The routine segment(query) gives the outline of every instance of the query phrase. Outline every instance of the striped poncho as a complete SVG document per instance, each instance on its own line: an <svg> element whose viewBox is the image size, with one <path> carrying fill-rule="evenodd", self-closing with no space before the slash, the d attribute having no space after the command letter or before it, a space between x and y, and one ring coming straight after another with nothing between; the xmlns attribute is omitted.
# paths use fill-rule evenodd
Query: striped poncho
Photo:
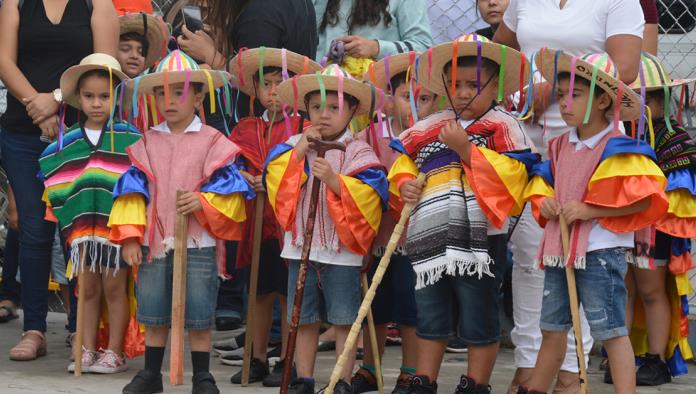
<svg viewBox="0 0 696 394"><path fill-rule="evenodd" d="M118 267L119 247L109 241L109 229L107 225L113 204L112 193L117 180L130 167L130 161L125 151L127 147L138 140L142 134L132 126L121 122L113 124L113 133L106 127L96 146L92 144L78 123L66 132L63 139L63 148L59 152L57 142L50 144L40 156L39 161L41 172L40 176L46 186L44 198L47 204L47 219L57 222L60 230L71 249L70 257L77 270L80 253L87 253L93 271L99 258L111 258L116 259L114 266Z"/></svg>

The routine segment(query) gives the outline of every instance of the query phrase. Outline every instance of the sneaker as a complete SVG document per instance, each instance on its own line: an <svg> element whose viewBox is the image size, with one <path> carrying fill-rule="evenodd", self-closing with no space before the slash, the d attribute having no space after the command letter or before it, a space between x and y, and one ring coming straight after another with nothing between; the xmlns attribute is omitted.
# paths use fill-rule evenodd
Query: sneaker
<svg viewBox="0 0 696 394"><path fill-rule="evenodd" d="M376 378L372 372L362 367L360 367L351 379L351 383L352 389L353 394L358 394L366 392L374 391L378 390Z"/></svg>
<svg viewBox="0 0 696 394"><path fill-rule="evenodd" d="M315 383L314 379L308 378L297 378L291 382L288 388L288 394L314 394Z"/></svg>
<svg viewBox="0 0 696 394"><path fill-rule="evenodd" d="M408 394L410 385L413 378L413 375L407 373L401 372L398 378L395 386L391 394Z"/></svg>
<svg viewBox="0 0 696 394"><path fill-rule="evenodd" d="M468 349L466 343L464 343L464 341L457 337L453 337L448 340L448 342L446 348L446 352L449 353L467 353Z"/></svg>
<svg viewBox="0 0 696 394"><path fill-rule="evenodd" d="M215 353L222 357L232 354L243 355L243 348L245 340L245 334L244 332L234 337L226 340L219 341L214 343L212 348ZM240 354L239 349L242 349Z"/></svg>
<svg viewBox="0 0 696 394"><path fill-rule="evenodd" d="M100 353L95 351L88 350L83 347L82 359L82 363L81 368L83 373L87 373L92 372L92 368L97 362L100 358ZM67 369L69 373L74 373L75 369L75 363L73 360L69 365Z"/></svg>
<svg viewBox="0 0 696 394"><path fill-rule="evenodd" d="M275 364L271 373L263 379L263 383L262 383L264 387L280 387L282 383L282 379L284 370L284 364L281 360ZM293 365L291 373L291 381L297 379L297 373L295 368Z"/></svg>
<svg viewBox="0 0 696 394"><path fill-rule="evenodd" d="M269 375L269 368L267 364L260 360L253 357L250 364L249 377L249 383L255 383L263 380L267 376ZM242 380L242 372L241 370L231 377L231 384L241 384Z"/></svg>
<svg viewBox="0 0 696 394"><path fill-rule="evenodd" d="M194 374L192 378L193 385L192 390L192 394L219 394L220 392L212 375L208 372L199 372Z"/></svg>
<svg viewBox="0 0 696 394"><path fill-rule="evenodd" d="M281 355L281 349L282 351L280 344L269 351L267 353L267 358L269 366L275 366L277 363L282 362L280 357Z"/></svg>
<svg viewBox="0 0 696 394"><path fill-rule="evenodd" d="M226 355L221 355L220 361L225 365L236 366L243 366L244 348L240 348L230 352ZM281 349L277 348L267 352L267 359L270 366L274 366L280 359L280 350Z"/></svg>
<svg viewBox="0 0 696 394"><path fill-rule="evenodd" d="M122 391L123 394L146 394L163 393L162 374L160 373L156 373L146 370L141 370L136 375L131 381L131 382L124 387Z"/></svg>
<svg viewBox="0 0 696 394"><path fill-rule="evenodd" d="M386 346L396 346L401 344L402 340L399 328L396 325L390 324L387 327L387 333Z"/></svg>
<svg viewBox="0 0 696 394"><path fill-rule="evenodd" d="M639 386L656 386L672 382L671 381L671 375L668 365L657 355L647 353L644 358L644 362L638 369L636 375L636 384Z"/></svg>
<svg viewBox="0 0 696 394"><path fill-rule="evenodd" d="M431 383L427 376L421 376L417 375L412 378L408 391L409 394L437 394L437 384L435 381Z"/></svg>
<svg viewBox="0 0 696 394"><path fill-rule="evenodd" d="M334 351L336 347L336 345L335 341L320 341L317 348L317 352L321 352Z"/></svg>
<svg viewBox="0 0 696 394"><path fill-rule="evenodd" d="M111 374L123 372L127 370L127 366L126 364L125 357L117 355L114 351L108 350L104 350L101 356L97 362L90 368L90 372L94 373L105 374Z"/></svg>
<svg viewBox="0 0 696 394"><path fill-rule="evenodd" d="M241 327L242 323L242 319L233 315L232 317L219 317L215 318L216 331L230 331L235 330Z"/></svg>
<svg viewBox="0 0 696 394"><path fill-rule="evenodd" d="M333 393L338 394L353 394L353 389L350 384L349 384L342 379L336 383Z"/></svg>
<svg viewBox="0 0 696 394"><path fill-rule="evenodd" d="M458 394L469 394L467 393L476 394L487 394L491 393L491 386L489 385L477 384L475 380L465 375L461 375L459 384L456 388L455 393Z"/></svg>

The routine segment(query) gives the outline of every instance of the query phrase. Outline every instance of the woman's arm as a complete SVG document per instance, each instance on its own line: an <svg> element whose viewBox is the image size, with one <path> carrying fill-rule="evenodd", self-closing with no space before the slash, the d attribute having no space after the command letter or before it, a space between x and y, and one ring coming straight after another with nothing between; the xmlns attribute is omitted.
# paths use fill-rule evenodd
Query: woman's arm
<svg viewBox="0 0 696 394"><path fill-rule="evenodd" d="M636 80L638 76L638 69L640 62L640 56L642 45L642 38L637 36L628 34L619 34L607 38L606 43L606 48L607 52L616 65L620 78L624 83L629 84Z"/></svg>
<svg viewBox="0 0 696 394"><path fill-rule="evenodd" d="M17 66L18 39L19 17L18 0L5 0L0 8L0 79L2 79L9 93L13 95L17 100L22 101L23 98L31 98L37 95L37 91L32 86L21 71Z"/></svg>
<svg viewBox="0 0 696 394"><path fill-rule="evenodd" d="M93 38L93 48L94 52L109 54L115 57L117 55L117 51L119 40L119 31L120 31L117 13L111 0L93 0L93 9L91 19L91 26Z"/></svg>
<svg viewBox="0 0 696 394"><path fill-rule="evenodd" d="M494 42L502 44L520 51L520 46L517 40L516 33L509 29L504 22L502 22L497 29L493 38Z"/></svg>

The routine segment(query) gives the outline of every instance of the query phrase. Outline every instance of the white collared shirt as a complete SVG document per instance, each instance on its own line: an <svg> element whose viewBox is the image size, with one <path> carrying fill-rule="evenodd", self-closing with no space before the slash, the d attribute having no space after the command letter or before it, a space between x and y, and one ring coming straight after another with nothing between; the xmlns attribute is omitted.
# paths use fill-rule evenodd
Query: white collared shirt
<svg viewBox="0 0 696 394"><path fill-rule="evenodd" d="M592 220L592 228L589 235L588 242L587 252L603 249L614 248L619 247L634 248L634 232L624 233L618 233L607 230L596 220ZM575 127L569 133L568 138L569 142L575 145L576 151L584 149L594 149L601 140L605 136L612 131L613 125L611 123L605 129L593 136L584 140L580 140Z"/></svg>

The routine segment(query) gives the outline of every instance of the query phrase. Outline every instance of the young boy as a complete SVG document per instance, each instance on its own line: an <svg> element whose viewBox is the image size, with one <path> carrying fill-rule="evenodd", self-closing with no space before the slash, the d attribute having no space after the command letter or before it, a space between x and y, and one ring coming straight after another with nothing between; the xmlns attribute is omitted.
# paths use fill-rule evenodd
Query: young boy
<svg viewBox="0 0 696 394"><path fill-rule="evenodd" d="M162 57L166 50L166 44L163 27L163 22L151 15L140 13L138 14L127 14L119 17L120 33L117 57L122 69L129 78L134 78L143 73L148 68L156 64Z"/></svg>
<svg viewBox="0 0 696 394"><path fill-rule="evenodd" d="M82 371L97 373L116 373L125 371L124 340L130 314L127 290L128 269L123 269L120 259L120 247L110 242L107 224L112 205L111 195L117 180L130 167L125 149L140 138L140 133L130 125L119 122L108 124L114 99L114 86L128 77L121 71L118 61L109 55L96 53L86 57L79 64L68 69L60 78L64 102L83 112L84 120L72 126L61 139L50 144L40 157L39 162L46 189L47 219L58 222L63 236L70 248L74 274L79 274L79 285L83 287L85 311L83 318L85 330L82 346ZM109 326L108 331L109 340L102 351L97 343L102 291L107 305ZM68 365L68 372L74 372L75 364Z"/></svg>
<svg viewBox="0 0 696 394"><path fill-rule="evenodd" d="M262 47L241 52L230 63L232 73L240 83L240 90L251 97L256 97L266 110L261 117L249 117L241 119L230 135L230 140L241 148L240 154L245 164L245 169L242 173L257 193L266 193L261 180L267 155L275 146L282 143L291 135L302 131L306 124L300 116L285 115L277 95L278 84L297 74L313 73L321 69L320 65L303 56L287 50ZM255 327L248 328L254 343L249 382L263 381L265 387L279 387L282 379L283 362L276 363L270 375L266 353L269 334L273 319L273 309L276 298L280 297L282 316L286 315L288 275L287 266L280 256L282 232L270 205L266 199L263 218L263 230L257 291ZM236 267L241 268L250 264L254 229L256 200L247 202L246 207L248 218L244 225L243 236L237 249ZM287 321L282 319L282 344L280 359L283 360L287 335ZM233 384L240 384L242 372L241 371L230 378Z"/></svg>
<svg viewBox="0 0 696 394"><path fill-rule="evenodd" d="M595 340L601 340L608 354L611 373L617 393L635 393L634 359L625 323L626 291L624 280L629 259L638 261L647 259L646 251L652 249L650 233L640 230L654 223L664 215L668 204L664 193L665 177L654 162L654 154L647 144L628 138L618 130L618 121L635 119L638 115L639 101L637 95L622 84L616 77L616 68L607 54L592 54L577 58L562 52L543 49L537 59L537 66L546 80L555 82L562 116L570 131L549 142L549 161L537 166L527 194L532 198L532 209L544 232L537 259L545 268L544 291L540 323L543 339L534 370L527 389L520 387L520 392L546 392L558 372L564 356L567 331L572 326L565 272L566 263L574 266L579 300L582 305ZM561 214L570 227L570 251L564 251L561 240ZM617 103L613 111L614 125L607 118L613 103ZM638 253L634 257L630 250L635 248Z"/></svg>
<svg viewBox="0 0 696 394"><path fill-rule="evenodd" d="M219 282L215 251L216 239L237 240L241 237L241 222L245 220L244 197L250 198L255 195L233 162L240 149L215 129L202 124L195 111L200 109L205 92L223 85L228 75L200 70L194 60L182 52L174 51L163 59L155 73L140 77L137 94L151 94L155 96L158 111L165 117L165 122L145 132L142 140L127 149L132 166L120 179L114 191L115 204L110 219L112 241L123 244L123 258L129 265L138 266L138 284L137 289L138 321L145 326L145 366L123 390L124 394L162 392L161 368L171 319L173 253L176 214L192 214L188 221L188 264L187 268L185 325L189 332L193 373L193 393L220 393L209 370L211 330ZM179 190L185 191L181 197L176 196ZM141 265L144 255L148 261Z"/></svg>
<svg viewBox="0 0 696 394"><path fill-rule="evenodd" d="M522 68L522 54L507 47L507 70L499 70L501 46L477 35L468 35L433 48L430 67L427 53L420 58L419 79L425 88L449 99L452 109L433 114L404 132L392 145L402 153L390 170L390 192L405 202L419 202L411 214L406 243L406 250L416 275L418 355L416 373L408 392L433 393L437 391L437 379L448 339L455 328L470 350L467 374L461 376L458 393L490 393L489 381L496 358L500 331L497 300L506 253L507 217L519 213L523 207L522 192L527 180L525 164L537 161L537 155L517 120L495 103L499 98L518 89L521 77L528 73L527 67ZM420 171L428 175L425 184L420 184L415 178ZM459 317L453 322L451 312L455 307Z"/></svg>
<svg viewBox="0 0 696 394"><path fill-rule="evenodd" d="M367 254L378 229L382 211L387 201L387 182L384 168L368 144L353 139L347 129L349 123L354 116L368 113L372 105L371 85L356 81L336 65L331 65L318 74L297 77L295 81L285 81L277 88L281 102L293 105L295 100L301 100L297 105L308 113L312 126L277 147L269 154L264 179L269 200L279 222L285 233L282 257L290 260L288 286L288 303L293 304L303 241L305 223L309 214L310 190L315 177L322 181L309 263L306 279L297 339L296 361L298 378L290 384L289 392L295 394L314 394L314 369L321 320L326 321L334 326L336 334L336 355L341 355L351 324L355 321L361 298L360 285L360 271L363 255ZM326 152L325 158L318 158L316 151L310 149L307 137L346 144L346 151L333 150ZM353 362L347 362L337 387L338 393L351 393L351 387L347 382L352 375ZM355 349L351 349L349 360L355 360Z"/></svg>

